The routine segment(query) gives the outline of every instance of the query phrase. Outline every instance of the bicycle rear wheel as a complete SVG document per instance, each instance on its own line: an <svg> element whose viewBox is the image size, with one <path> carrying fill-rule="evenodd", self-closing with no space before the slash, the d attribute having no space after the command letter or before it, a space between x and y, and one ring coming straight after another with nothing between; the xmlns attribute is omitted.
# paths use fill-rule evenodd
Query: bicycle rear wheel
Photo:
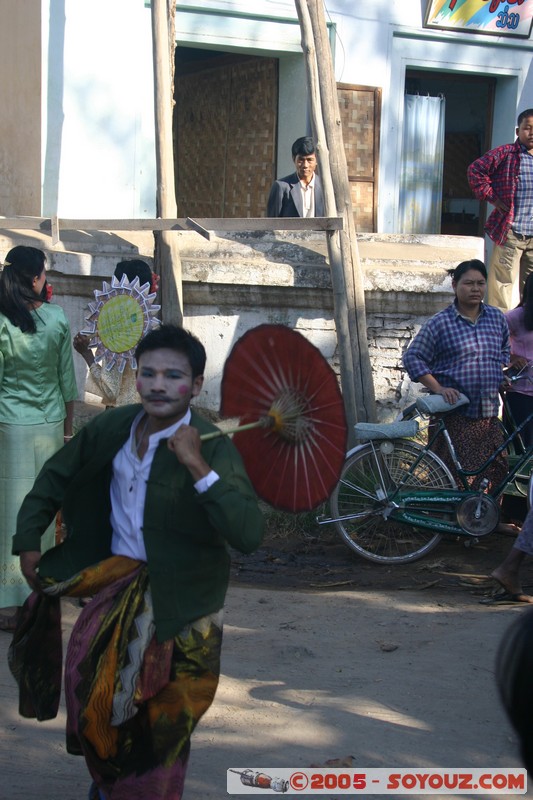
<svg viewBox="0 0 533 800"><path fill-rule="evenodd" d="M387 497L391 495L400 480L406 478L405 486L423 489L451 489L456 488L452 475L444 464L435 455L409 440L394 440L382 448L378 443L361 445L345 462L340 479L330 499L332 515L336 520L334 524L345 543L359 555L375 563L399 564L411 562L424 556L436 546L442 537L440 533L404 524L387 517ZM414 466L420 456L420 462Z"/></svg>

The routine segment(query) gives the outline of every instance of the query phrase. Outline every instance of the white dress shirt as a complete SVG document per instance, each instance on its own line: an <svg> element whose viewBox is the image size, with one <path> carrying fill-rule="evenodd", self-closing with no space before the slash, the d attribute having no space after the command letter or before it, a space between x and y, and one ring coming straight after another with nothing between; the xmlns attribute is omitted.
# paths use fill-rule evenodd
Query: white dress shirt
<svg viewBox="0 0 533 800"><path fill-rule="evenodd" d="M299 182L302 195L303 207L303 217L315 217L315 202L314 198L315 182L315 174L307 185L301 181Z"/></svg>
<svg viewBox="0 0 533 800"><path fill-rule="evenodd" d="M146 486L156 449L161 439L169 439L182 424L190 424L191 413L189 409L183 418L168 428L150 435L146 452L141 460L138 456L135 435L136 430L145 413L141 411L133 422L128 440L113 458L111 486L110 484L112 540L111 548L114 555L122 555L143 561L147 560L143 536L143 523L146 492ZM195 483L195 488L198 493L204 492L220 478L213 469L209 474Z"/></svg>

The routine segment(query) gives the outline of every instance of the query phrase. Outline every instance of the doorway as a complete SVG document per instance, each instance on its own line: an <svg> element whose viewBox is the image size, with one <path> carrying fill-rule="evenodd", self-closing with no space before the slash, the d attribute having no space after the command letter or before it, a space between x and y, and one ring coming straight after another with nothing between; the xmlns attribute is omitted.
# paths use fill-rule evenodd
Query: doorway
<svg viewBox="0 0 533 800"><path fill-rule="evenodd" d="M269 190L274 178L276 142L278 95L278 59L235 54L191 48L177 47L175 53L174 156L178 215L202 218L239 218L264 216Z"/></svg>
<svg viewBox="0 0 533 800"><path fill-rule="evenodd" d="M483 236L486 204L479 201L473 196L467 181L467 167L477 158L490 148L496 78L460 73L442 73L418 70L406 70L405 94L416 95L442 96L446 99L442 204L440 228L433 233L475 236Z"/></svg>

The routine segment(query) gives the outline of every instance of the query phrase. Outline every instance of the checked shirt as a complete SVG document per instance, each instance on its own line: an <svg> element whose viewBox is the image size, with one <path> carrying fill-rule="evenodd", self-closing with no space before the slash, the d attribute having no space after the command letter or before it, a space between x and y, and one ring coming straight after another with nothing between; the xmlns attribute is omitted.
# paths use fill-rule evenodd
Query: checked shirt
<svg viewBox="0 0 533 800"><path fill-rule="evenodd" d="M460 315L454 303L434 316L425 323L403 356L403 363L412 381L418 381L420 377L430 373L443 387L452 387L464 393L470 400L469 405L460 409L467 417L477 418L497 416L499 409L499 397L498 390L503 378L502 367L510 361L510 342L508 326L503 313L497 308L482 304L481 313L475 323Z"/></svg>
<svg viewBox="0 0 533 800"><path fill-rule="evenodd" d="M508 206L509 210L506 215L496 208L491 213L485 225L485 229L490 238L498 245L504 244L515 219L515 197L520 167L521 144L517 139L514 143L500 146L489 151L471 164L468 168L467 174L470 188L477 199L492 203L497 197Z"/></svg>

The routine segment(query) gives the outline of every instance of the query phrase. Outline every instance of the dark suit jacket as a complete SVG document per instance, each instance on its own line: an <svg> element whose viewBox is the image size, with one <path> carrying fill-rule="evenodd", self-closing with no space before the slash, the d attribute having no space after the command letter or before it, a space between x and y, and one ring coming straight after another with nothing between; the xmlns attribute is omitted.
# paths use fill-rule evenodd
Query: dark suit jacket
<svg viewBox="0 0 533 800"><path fill-rule="evenodd" d="M267 217L303 217L303 211L302 196L298 187L299 181L296 171L295 173L275 181L271 188L267 206ZM315 216L320 217L324 216L324 203L323 192L320 177L315 174Z"/></svg>

